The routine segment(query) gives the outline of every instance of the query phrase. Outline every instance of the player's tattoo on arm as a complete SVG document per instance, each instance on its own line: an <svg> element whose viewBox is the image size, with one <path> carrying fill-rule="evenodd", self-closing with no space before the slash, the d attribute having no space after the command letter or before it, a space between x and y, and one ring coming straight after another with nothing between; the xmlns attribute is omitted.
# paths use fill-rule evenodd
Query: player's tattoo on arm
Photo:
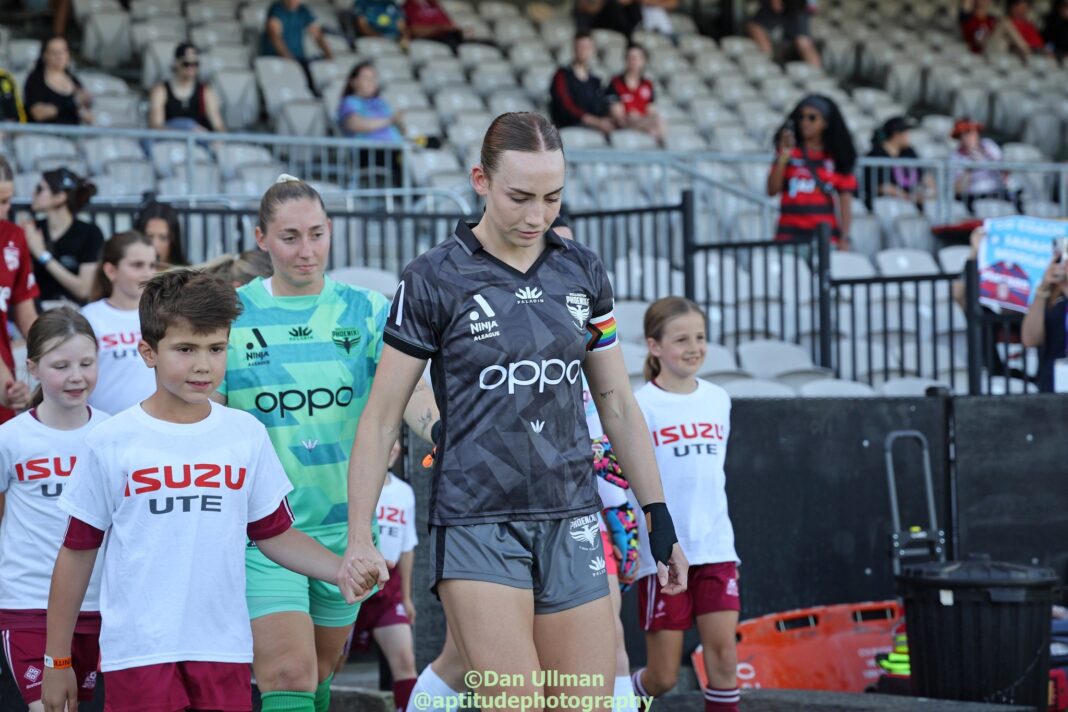
<svg viewBox="0 0 1068 712"><path fill-rule="evenodd" d="M604 392L600 392L600 396L605 399L611 396L615 393L614 389Z"/></svg>
<svg viewBox="0 0 1068 712"><path fill-rule="evenodd" d="M427 389L427 386L424 381L420 380L417 384L413 392L413 393L418 393Z"/></svg>

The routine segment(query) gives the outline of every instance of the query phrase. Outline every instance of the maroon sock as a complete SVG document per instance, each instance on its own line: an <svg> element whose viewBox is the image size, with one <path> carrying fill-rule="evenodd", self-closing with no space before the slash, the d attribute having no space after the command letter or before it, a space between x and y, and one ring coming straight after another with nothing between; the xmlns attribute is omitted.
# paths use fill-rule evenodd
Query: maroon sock
<svg viewBox="0 0 1068 712"><path fill-rule="evenodd" d="M392 687L396 708L401 711L406 710L410 696L418 678L409 678L395 681Z"/></svg>
<svg viewBox="0 0 1068 712"><path fill-rule="evenodd" d="M740 694L739 688L721 689L708 687L703 690L705 702L705 712L739 712Z"/></svg>

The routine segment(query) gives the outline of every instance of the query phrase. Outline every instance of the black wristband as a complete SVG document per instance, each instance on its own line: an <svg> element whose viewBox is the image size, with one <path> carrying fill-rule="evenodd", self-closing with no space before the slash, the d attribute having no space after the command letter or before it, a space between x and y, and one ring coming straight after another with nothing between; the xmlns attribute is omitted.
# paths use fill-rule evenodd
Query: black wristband
<svg viewBox="0 0 1068 712"><path fill-rule="evenodd" d="M438 443L441 432L442 427L440 419L432 425L430 433L431 437L431 442L436 445Z"/></svg>
<svg viewBox="0 0 1068 712"><path fill-rule="evenodd" d="M642 509L644 513L648 514L650 519L649 538L650 552L655 561L667 565L671 555L674 544L678 542L672 519L665 502L656 502L645 505Z"/></svg>

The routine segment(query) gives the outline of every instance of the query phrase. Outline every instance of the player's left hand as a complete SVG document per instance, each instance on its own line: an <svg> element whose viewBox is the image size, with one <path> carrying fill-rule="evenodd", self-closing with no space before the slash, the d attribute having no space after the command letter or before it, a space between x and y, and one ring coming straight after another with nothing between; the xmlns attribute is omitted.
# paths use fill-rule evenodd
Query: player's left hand
<svg viewBox="0 0 1068 712"><path fill-rule="evenodd" d="M375 586L384 584L390 579L385 560L369 539L367 542L353 542L347 547L337 577L339 586L349 605L365 598L373 592Z"/></svg>
<svg viewBox="0 0 1068 712"><path fill-rule="evenodd" d="M407 616L412 624L414 624L416 620L416 609L413 602L410 598L403 598L402 603Z"/></svg>
<svg viewBox="0 0 1068 712"><path fill-rule="evenodd" d="M688 563L678 543L675 543L667 567L662 563L657 563L657 575L664 595L676 595L685 591L687 587L688 571Z"/></svg>

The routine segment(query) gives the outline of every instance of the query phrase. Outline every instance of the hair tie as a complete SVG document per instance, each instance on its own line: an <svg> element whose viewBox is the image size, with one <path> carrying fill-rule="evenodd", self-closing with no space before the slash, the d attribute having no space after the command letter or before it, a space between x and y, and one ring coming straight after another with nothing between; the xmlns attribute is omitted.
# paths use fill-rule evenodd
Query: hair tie
<svg viewBox="0 0 1068 712"><path fill-rule="evenodd" d="M281 173L278 177L274 183L278 184L294 182L299 183L303 182L301 179L286 173Z"/></svg>

